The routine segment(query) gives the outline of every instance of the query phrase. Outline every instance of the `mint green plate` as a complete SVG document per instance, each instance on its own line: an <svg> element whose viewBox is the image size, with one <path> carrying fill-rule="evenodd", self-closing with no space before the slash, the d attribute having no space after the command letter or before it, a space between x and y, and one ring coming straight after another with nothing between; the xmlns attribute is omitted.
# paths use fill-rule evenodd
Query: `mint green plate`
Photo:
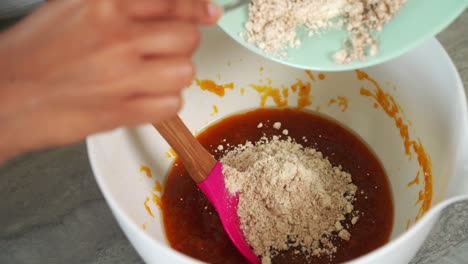
<svg viewBox="0 0 468 264"><path fill-rule="evenodd" d="M227 13L221 18L218 24L223 30L238 42L250 50L280 63L299 68L323 71L341 71L367 67L387 61L400 55L417 46L443 29L465 10L468 5L468 0L408 0L397 15L384 28L377 36L381 42L378 55L372 57L368 56L367 61L358 61L348 64L341 65L334 62L332 57L335 51L339 50L347 35L344 30L334 30L318 36L309 37L304 35L300 36L303 44L298 48L289 48L287 58L279 58L265 53L253 45L246 42L239 34L244 31L244 24L247 20L249 6L245 5ZM218 4L223 5L236 0L215 0Z"/></svg>

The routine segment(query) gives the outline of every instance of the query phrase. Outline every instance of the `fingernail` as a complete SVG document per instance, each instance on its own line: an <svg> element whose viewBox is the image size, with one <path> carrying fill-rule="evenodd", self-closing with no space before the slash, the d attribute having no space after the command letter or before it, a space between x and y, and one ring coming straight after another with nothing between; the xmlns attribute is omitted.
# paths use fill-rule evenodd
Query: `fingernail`
<svg viewBox="0 0 468 264"><path fill-rule="evenodd" d="M208 2L207 5L207 11L208 15L210 18L214 18L219 17L221 13L221 9L217 4L210 2Z"/></svg>

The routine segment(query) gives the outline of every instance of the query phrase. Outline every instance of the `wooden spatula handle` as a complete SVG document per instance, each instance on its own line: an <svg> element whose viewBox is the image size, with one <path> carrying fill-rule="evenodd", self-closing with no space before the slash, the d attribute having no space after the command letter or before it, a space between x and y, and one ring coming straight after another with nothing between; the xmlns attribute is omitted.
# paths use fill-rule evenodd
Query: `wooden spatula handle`
<svg viewBox="0 0 468 264"><path fill-rule="evenodd" d="M216 163L216 161L212 156L198 141L192 134L180 118L177 116L174 118L154 124L155 127L162 136L176 152L180 158L188 172L197 184L198 183L204 180L209 175Z"/></svg>

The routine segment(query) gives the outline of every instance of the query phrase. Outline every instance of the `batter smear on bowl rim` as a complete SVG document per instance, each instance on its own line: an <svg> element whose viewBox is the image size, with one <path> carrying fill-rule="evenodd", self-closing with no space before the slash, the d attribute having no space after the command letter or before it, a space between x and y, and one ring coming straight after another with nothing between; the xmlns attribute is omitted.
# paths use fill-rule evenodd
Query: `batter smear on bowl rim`
<svg viewBox="0 0 468 264"><path fill-rule="evenodd" d="M386 243L389 238L393 222L393 208L388 181L381 164L369 148L355 135L332 120L319 115L291 109L260 109L228 117L208 128L198 136L198 140L219 160L224 164L224 173L227 187L230 191L239 193L239 203L238 212L245 237L264 263L340 263L363 255ZM211 263L247 263L233 245L225 233L215 210L187 174L180 161L176 160L167 180L162 198L163 221L169 243L175 249L198 259Z"/></svg>

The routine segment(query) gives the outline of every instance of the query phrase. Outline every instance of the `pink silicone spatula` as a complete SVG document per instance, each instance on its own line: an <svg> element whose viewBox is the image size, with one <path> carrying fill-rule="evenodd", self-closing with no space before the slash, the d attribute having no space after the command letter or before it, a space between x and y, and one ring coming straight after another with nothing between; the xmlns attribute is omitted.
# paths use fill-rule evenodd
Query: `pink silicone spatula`
<svg viewBox="0 0 468 264"><path fill-rule="evenodd" d="M177 116L169 120L154 124L155 127L163 137L175 151L178 155L192 179L196 182L201 191L206 195L218 213L224 228L226 232L234 244L244 257L251 263L260 263L260 259L255 254L252 249L246 241L241 230L239 218L237 214L238 199L238 195L233 195L229 193L224 184L224 177L222 171L222 164L214 159L212 155L201 145L188 129L180 118Z"/></svg>

